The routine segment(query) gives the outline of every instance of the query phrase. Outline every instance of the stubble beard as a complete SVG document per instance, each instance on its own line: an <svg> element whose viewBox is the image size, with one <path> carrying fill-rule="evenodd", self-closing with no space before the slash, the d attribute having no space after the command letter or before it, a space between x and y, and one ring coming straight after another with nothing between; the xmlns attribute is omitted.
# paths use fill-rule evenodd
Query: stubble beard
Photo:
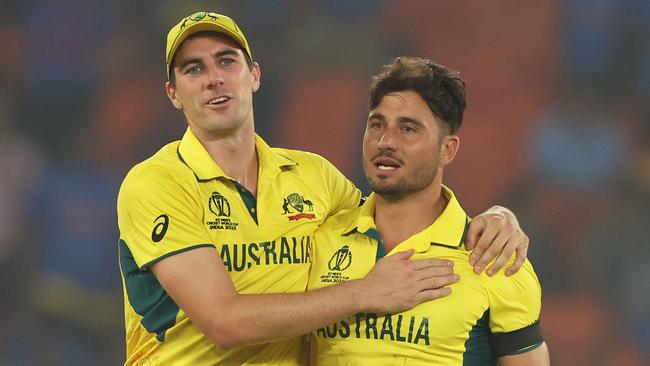
<svg viewBox="0 0 650 366"><path fill-rule="evenodd" d="M398 201L412 194L420 191L430 186L435 179L438 168L438 164L432 162L420 167L414 172L409 175L400 177L393 182L377 177L371 177L365 168L364 171L369 185L373 192L388 201Z"/></svg>

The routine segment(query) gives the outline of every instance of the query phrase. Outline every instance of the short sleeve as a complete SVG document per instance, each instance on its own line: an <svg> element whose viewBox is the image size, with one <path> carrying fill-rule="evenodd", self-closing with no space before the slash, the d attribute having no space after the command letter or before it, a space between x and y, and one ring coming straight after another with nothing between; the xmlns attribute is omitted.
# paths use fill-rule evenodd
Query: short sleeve
<svg viewBox="0 0 650 366"><path fill-rule="evenodd" d="M343 175L335 166L325 159L323 157L323 165L322 169L325 182L329 190L331 201L330 209L328 216L348 211L359 206L361 197L361 193L352 182Z"/></svg>
<svg viewBox="0 0 650 366"><path fill-rule="evenodd" d="M507 277L502 273L488 279L490 308L489 325L492 333L491 340L492 347L496 357L524 352L542 343L543 339L539 326L539 319L541 307L541 286L530 262L526 261L520 270L514 275Z"/></svg>
<svg viewBox="0 0 650 366"><path fill-rule="evenodd" d="M203 209L200 203L196 200L197 194L192 194L193 189L198 189L189 184L185 184L162 167L147 166L140 169L135 169L127 175L121 187L118 197L117 207L120 238L129 248L138 267L142 269L166 257L185 251L204 246L214 246L203 224Z"/></svg>

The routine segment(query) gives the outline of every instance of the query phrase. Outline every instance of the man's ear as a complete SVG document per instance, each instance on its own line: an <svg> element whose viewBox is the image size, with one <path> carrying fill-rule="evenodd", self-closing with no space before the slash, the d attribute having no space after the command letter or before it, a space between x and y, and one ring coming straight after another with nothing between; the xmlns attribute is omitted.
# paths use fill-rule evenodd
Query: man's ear
<svg viewBox="0 0 650 366"><path fill-rule="evenodd" d="M181 101L179 100L174 86L168 80L165 85L166 94L175 108L179 110L183 110L183 106Z"/></svg>
<svg viewBox="0 0 650 366"><path fill-rule="evenodd" d="M253 79L252 91L256 93L259 89L261 84L261 70L259 64L256 62L254 62L252 68L251 72Z"/></svg>
<svg viewBox="0 0 650 366"><path fill-rule="evenodd" d="M459 137L456 135L448 135L443 138L440 149L439 161L442 166L445 166L451 163L458 152L460 141Z"/></svg>

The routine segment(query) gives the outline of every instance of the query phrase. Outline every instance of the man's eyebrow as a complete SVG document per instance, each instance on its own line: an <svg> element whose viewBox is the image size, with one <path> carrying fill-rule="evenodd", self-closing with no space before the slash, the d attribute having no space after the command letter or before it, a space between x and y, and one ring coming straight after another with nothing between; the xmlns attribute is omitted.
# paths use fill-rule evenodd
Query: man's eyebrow
<svg viewBox="0 0 650 366"><path fill-rule="evenodd" d="M200 58L188 58L190 59L182 60L177 66L178 69L181 70L187 66L187 65L194 64L201 64L201 62Z"/></svg>
<svg viewBox="0 0 650 366"><path fill-rule="evenodd" d="M379 113L374 112L369 115L368 120L373 120L371 119L385 121L385 116L380 113Z"/></svg>
<svg viewBox="0 0 650 366"><path fill-rule="evenodd" d="M406 116L403 116L398 118L398 122L402 124L410 123L419 126L423 126L424 124L419 120L415 118Z"/></svg>
<svg viewBox="0 0 650 366"><path fill-rule="evenodd" d="M213 53L211 57L217 58L230 55L236 56L240 54L234 49L226 49L224 50L218 51ZM191 58L184 60L183 61L179 63L177 67L181 70L188 65L196 63L197 64L201 64L201 59L197 57L191 57Z"/></svg>
<svg viewBox="0 0 650 366"><path fill-rule="evenodd" d="M234 49L226 49L224 50L218 51L212 54L212 56L216 58L221 57L228 55L232 55L237 56L240 54Z"/></svg>

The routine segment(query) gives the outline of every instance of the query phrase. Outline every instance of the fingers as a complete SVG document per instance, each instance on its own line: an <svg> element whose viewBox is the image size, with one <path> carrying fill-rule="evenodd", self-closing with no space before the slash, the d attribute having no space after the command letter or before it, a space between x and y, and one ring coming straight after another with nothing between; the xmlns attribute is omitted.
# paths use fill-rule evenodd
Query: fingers
<svg viewBox="0 0 650 366"><path fill-rule="evenodd" d="M439 289L453 284L459 281L460 277L454 273L449 275L439 276L430 277L422 280L418 283L420 287L420 291L424 291L434 289Z"/></svg>
<svg viewBox="0 0 650 366"><path fill-rule="evenodd" d="M439 266L435 267L424 268L416 271L414 275L414 279L420 281L440 278L444 278L449 276L454 275L453 268L452 266ZM444 286L446 284L443 284L436 287Z"/></svg>
<svg viewBox="0 0 650 366"><path fill-rule="evenodd" d="M450 285L459 281L460 277L453 272L453 261L445 259L433 258L410 260L411 267L415 270L414 277L417 281L419 291L442 288L442 287Z"/></svg>
<svg viewBox="0 0 650 366"><path fill-rule="evenodd" d="M491 234L485 230L488 227L487 222L483 217L478 217L469 223L468 232L466 242L466 249L473 251L470 257L470 264L475 265L481 257L484 251L487 249L486 242L488 240L487 236ZM471 237L472 241L472 246L470 247L467 242L469 242ZM492 236L496 233L492 230ZM489 239L491 240L491 236Z"/></svg>
<svg viewBox="0 0 650 366"><path fill-rule="evenodd" d="M503 267L510 257L509 255L503 258L497 258L497 256L503 256L503 251L509 240L509 238L502 234L498 234L492 241L487 250L484 252L479 260L476 264L474 269L477 274L496 258L498 260L503 261L498 268ZM492 275L497 272L493 269L488 271L488 275ZM510 252L510 253L514 252L514 247Z"/></svg>
<svg viewBox="0 0 650 366"><path fill-rule="evenodd" d="M444 287L444 288L428 290L421 291L417 293L415 298L418 303L439 299L447 296L451 294L452 290L448 287Z"/></svg>
<svg viewBox="0 0 650 366"><path fill-rule="evenodd" d="M516 250L516 257L514 263L506 269L506 275L509 276L517 272L521 267L526 260L529 241L528 237L524 233L525 241L525 245L520 245Z"/></svg>
<svg viewBox="0 0 650 366"><path fill-rule="evenodd" d="M472 224L477 220L477 226L482 227L482 231L477 241L470 257L470 264L474 266L475 273L480 274L492 260L496 259L495 263L488 269L488 275L492 275L502 268L507 262L516 248L520 245L520 238L525 236L519 227L516 217L508 210L504 208L500 208L490 213L484 213L471 222L468 231L472 230ZM512 239L513 242L511 246L507 246Z"/></svg>
<svg viewBox="0 0 650 366"><path fill-rule="evenodd" d="M504 267L512 256L519 245L516 239L510 238L505 245L492 265L487 269L486 273L490 276L495 274ZM484 257L488 255L489 251L484 254ZM494 247L495 243L491 246ZM488 262L492 259L488 259Z"/></svg>
<svg viewBox="0 0 650 366"><path fill-rule="evenodd" d="M433 258L423 258L421 259L415 259L410 261L411 267L412 265L414 269L418 270L426 268L437 267L453 267L453 261L445 259Z"/></svg>
<svg viewBox="0 0 650 366"><path fill-rule="evenodd" d="M479 238L474 249L470 257L470 264L474 266L474 271L478 274L480 274L487 264L495 257L498 252L494 253L494 250L491 245L497 236L498 231L493 227L487 226ZM500 251L501 247L497 249ZM490 261L488 259L491 255ZM504 245L505 241L501 244ZM489 250L490 252L485 255Z"/></svg>
<svg viewBox="0 0 650 366"><path fill-rule="evenodd" d="M435 258L409 259L415 252L411 250L394 254L379 261L371 271L361 281L362 296L372 311L391 312L398 312L412 307L423 301L447 296L450 292L446 287L459 281L459 277L453 273L453 264L452 260Z"/></svg>
<svg viewBox="0 0 650 366"><path fill-rule="evenodd" d="M485 228L485 221L479 216L470 222L466 236L465 245L465 249L469 251L475 248L476 243L479 237L482 233Z"/></svg>

